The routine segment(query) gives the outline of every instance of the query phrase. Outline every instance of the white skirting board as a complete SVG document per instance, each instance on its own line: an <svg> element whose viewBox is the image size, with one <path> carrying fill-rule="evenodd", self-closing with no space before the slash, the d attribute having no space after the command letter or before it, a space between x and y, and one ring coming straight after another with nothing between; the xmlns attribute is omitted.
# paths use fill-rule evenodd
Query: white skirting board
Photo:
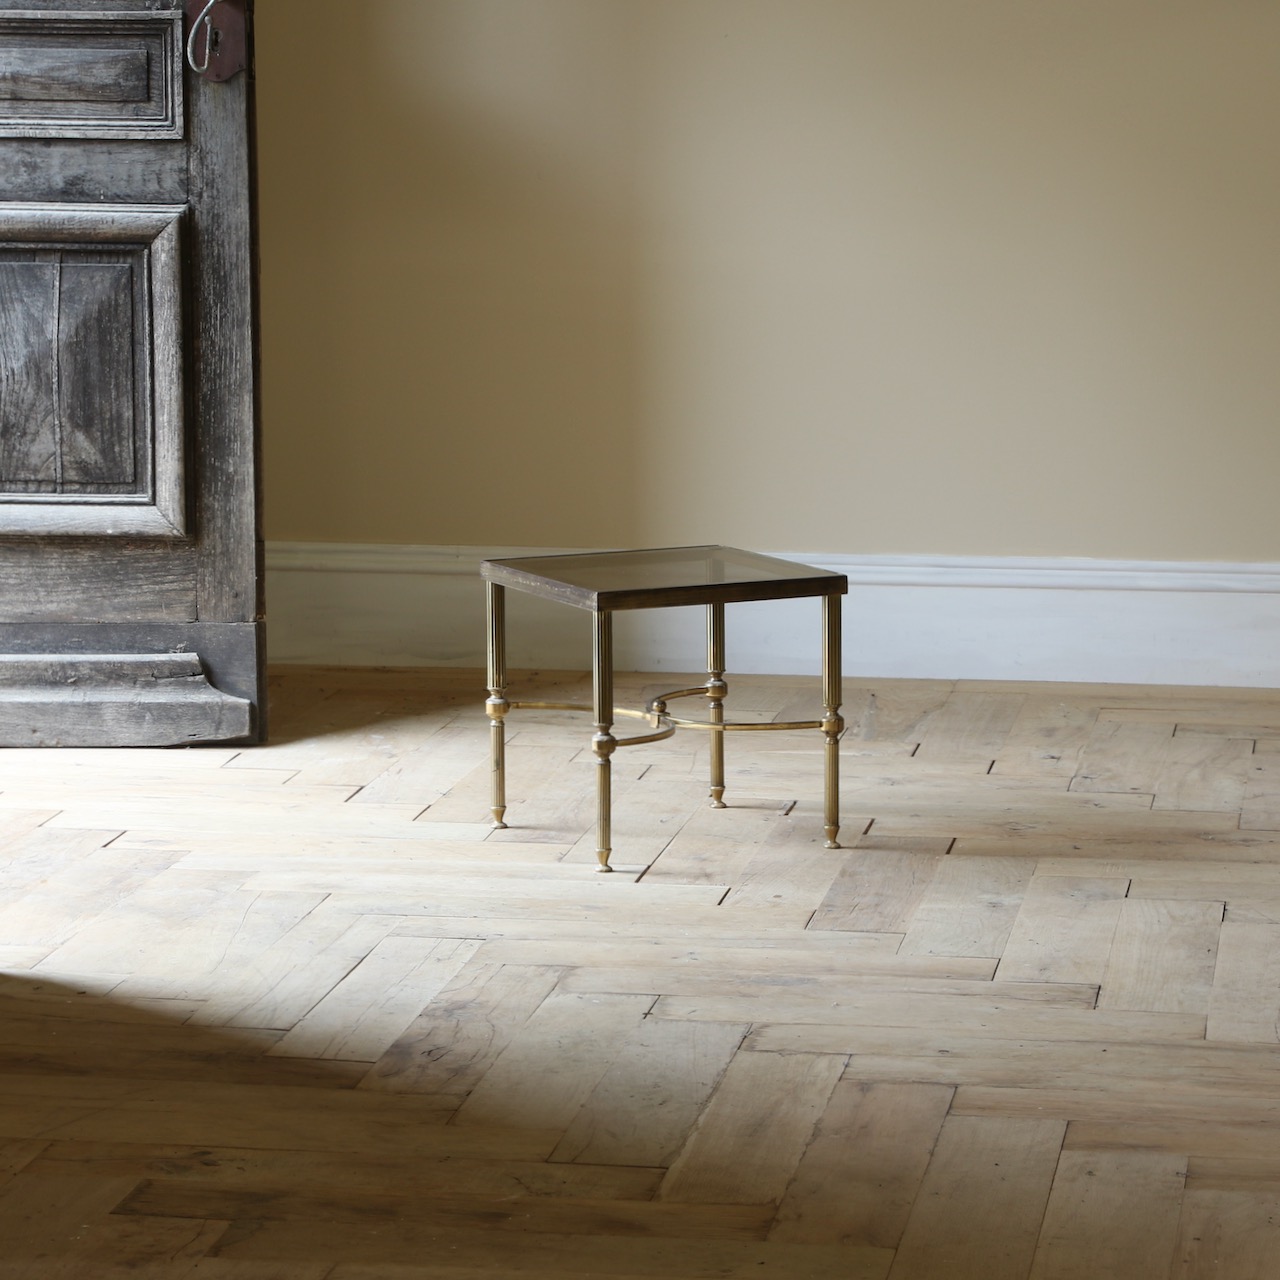
<svg viewBox="0 0 1280 1280"><path fill-rule="evenodd" d="M1033 558L874 556L773 552L849 575L850 592L844 603L845 676L1280 687L1280 564L1130 562ZM554 548L404 546L279 542L266 545L268 654L272 662L369 666L484 666L483 588L477 569L483 558L554 553ZM730 605L725 612L729 670L743 673L816 674L820 660L819 602L804 600ZM578 670L590 666L590 622L586 612L507 591L508 659L511 666ZM619 670L698 671L706 657L702 609L665 609L615 615L615 664Z"/></svg>

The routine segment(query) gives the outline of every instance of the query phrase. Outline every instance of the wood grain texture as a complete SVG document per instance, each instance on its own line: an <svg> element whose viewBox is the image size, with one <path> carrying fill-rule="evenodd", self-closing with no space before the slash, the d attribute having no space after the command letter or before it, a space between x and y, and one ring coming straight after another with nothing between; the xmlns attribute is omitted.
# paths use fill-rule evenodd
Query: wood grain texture
<svg viewBox="0 0 1280 1280"><path fill-rule="evenodd" d="M811 757L744 736L729 759L730 810L706 809L697 743L660 743L629 776L628 871L601 878L575 855L595 816L575 802L574 754L531 712L523 765L544 794L526 813L540 828L492 833L468 757L485 724L474 673L293 670L274 673L280 740L267 748L0 752L0 1268L57 1280L462 1280L537 1277L973 1280L1270 1280L1280 1175L1280 1108L1275 1091L1280 939L1280 841L1241 829L1240 769L1239 728L1280 723L1280 694L851 682L845 700L866 715L847 751L866 830L852 849L818 849L791 816L755 803L751 787L811 800L820 788ZM1170 725L1224 726L1184 749L1155 733L1148 760L1131 734L1108 766L1115 791L1072 794L1065 757L1092 740L1095 724ZM741 679L738 696L760 715L780 715L812 682ZM948 752L915 761L900 741L933 723ZM1129 780L1156 778L1172 806L1155 812ZM996 749L992 775L974 767L977 741ZM558 673L544 687L571 688L582 674ZM1008 770L993 739L1008 725Z"/></svg>
<svg viewBox="0 0 1280 1280"><path fill-rule="evenodd" d="M180 31L176 14L131 12L129 4L115 4L110 12L49 12L59 6L47 5L44 12L8 13L0 8L0 138L173 138L182 136L183 77L180 56Z"/></svg>
<svg viewBox="0 0 1280 1280"><path fill-rule="evenodd" d="M930 1280L943 1275L960 1280L1009 1280L1028 1276L1066 1125L1059 1120L994 1119L984 1122L964 1117L948 1117L909 1218L891 1273L893 1280Z"/></svg>
<svg viewBox="0 0 1280 1280"><path fill-rule="evenodd" d="M1064 1151L1055 1176L1031 1272L1031 1280L1091 1280L1108 1274L1137 1280L1165 1280L1176 1245L1187 1158L1164 1153Z"/></svg>
<svg viewBox="0 0 1280 1280"><path fill-rule="evenodd" d="M185 84L180 6L148 0L32 6L5 0L0 3L0 461L0 646L19 639L15 652L141 654L212 651L205 669L214 687L249 703L248 717L209 716L206 708L167 712L179 725L172 741L244 740L264 731L263 654L258 593L253 188L249 163L252 123L249 76L227 85ZM84 713L94 730L81 743L155 743L146 709L103 694ZM50 727L44 741L77 741L54 696L14 703L15 716Z"/></svg>
<svg viewBox="0 0 1280 1280"><path fill-rule="evenodd" d="M56 267L47 263L20 260L15 252L0 256L0 370L4 370L4 393L0 400L0 490L27 491L31 486L54 484L58 436L55 418L56 354L54 298Z"/></svg>

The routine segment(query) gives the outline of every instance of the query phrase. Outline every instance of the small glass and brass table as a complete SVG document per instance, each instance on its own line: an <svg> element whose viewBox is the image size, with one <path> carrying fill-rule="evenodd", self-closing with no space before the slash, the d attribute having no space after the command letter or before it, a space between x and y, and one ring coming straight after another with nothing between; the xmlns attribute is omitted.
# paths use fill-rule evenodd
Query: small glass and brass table
<svg viewBox="0 0 1280 1280"><path fill-rule="evenodd" d="M488 712L492 745L492 815L495 828L506 827L504 723L509 710L525 707L592 712L594 719L593 747L597 769L597 854L601 871L611 871L611 758L616 748L666 739L679 728L700 729L711 733L710 794L713 807L724 808L724 732L731 730L821 730L825 743L824 823L827 848L838 848L838 743L844 726L841 714L841 596L847 592L846 575L721 545L487 560L480 566L487 594ZM780 723L733 723L725 721L725 604L740 602L803 598L822 598L822 719ZM594 626L592 703L526 702L507 700L505 591L508 587L592 612ZM707 683L651 698L643 710L615 709L613 702L612 621L616 611L705 604L707 612ZM670 714L668 703L691 695L707 698L707 719L695 721ZM612 731L616 714L646 719L653 732L618 739Z"/></svg>

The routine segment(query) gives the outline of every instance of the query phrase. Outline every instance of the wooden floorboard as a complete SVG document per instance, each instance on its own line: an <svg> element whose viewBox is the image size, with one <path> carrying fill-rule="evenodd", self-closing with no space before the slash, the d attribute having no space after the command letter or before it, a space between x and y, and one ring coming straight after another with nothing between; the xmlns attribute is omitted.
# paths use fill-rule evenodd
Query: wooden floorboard
<svg viewBox="0 0 1280 1280"><path fill-rule="evenodd" d="M1274 1280L1280 1265L1280 694L1271 691L933 681L848 681L841 849L822 847L822 749L816 734L737 733L727 739L727 810L706 804L706 736L694 733L616 753L614 875L595 873L593 760L581 718L525 710L510 715L508 830L488 822L489 749L480 672L281 668L271 674L273 741L265 747L135 751L13 749L0 754L0 1280L482 1280L501 1277L711 1280ZM729 718L760 723L813 717L812 680L745 676L730 683ZM584 672L517 672L522 698L581 701L590 691ZM618 696L630 703L700 677L619 675Z"/></svg>

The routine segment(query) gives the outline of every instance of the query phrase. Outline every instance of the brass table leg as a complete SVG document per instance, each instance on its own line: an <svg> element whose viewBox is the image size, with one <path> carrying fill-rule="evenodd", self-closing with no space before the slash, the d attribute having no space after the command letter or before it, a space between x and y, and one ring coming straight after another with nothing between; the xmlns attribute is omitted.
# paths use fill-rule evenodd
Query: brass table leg
<svg viewBox="0 0 1280 1280"><path fill-rule="evenodd" d="M600 872L611 872L609 861L611 851L611 757L617 745L612 733L613 707L612 614L608 610L594 613L593 678L593 704L595 731L592 742L597 768L597 854Z"/></svg>
<svg viewBox="0 0 1280 1280"><path fill-rule="evenodd" d="M705 687L708 701L708 720L713 726L724 724L724 700L728 687L723 679L725 667L725 628L723 604L708 604L707 609L707 666L709 677ZM713 728L710 734L710 795L712 807L724 809L723 795L725 788L724 765L724 730Z"/></svg>
<svg viewBox="0 0 1280 1280"><path fill-rule="evenodd" d="M492 791L492 818L495 829L505 829L505 754L504 719L511 706L506 698L505 607L505 587L487 581L486 603L488 687L489 696L486 705L491 727Z"/></svg>
<svg viewBox="0 0 1280 1280"><path fill-rule="evenodd" d="M841 635L841 597L837 595L823 596L823 650L822 669L824 714L822 726L825 742L825 786L824 823L827 848L840 848L837 839L839 828L839 740L845 723L839 711L842 698Z"/></svg>

